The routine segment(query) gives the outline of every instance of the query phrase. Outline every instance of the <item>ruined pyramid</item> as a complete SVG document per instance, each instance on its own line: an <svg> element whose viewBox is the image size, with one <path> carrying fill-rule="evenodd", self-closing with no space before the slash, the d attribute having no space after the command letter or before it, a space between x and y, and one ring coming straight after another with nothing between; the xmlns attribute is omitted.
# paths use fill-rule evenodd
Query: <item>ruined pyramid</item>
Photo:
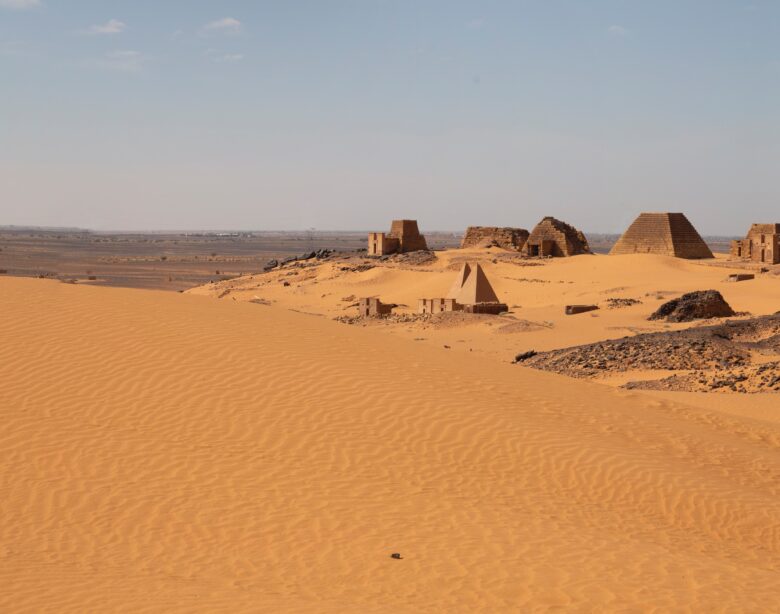
<svg viewBox="0 0 780 614"><path fill-rule="evenodd" d="M620 238L610 251L610 255L637 254L658 254L690 259L710 258L714 257L709 248L683 213L641 213Z"/></svg>

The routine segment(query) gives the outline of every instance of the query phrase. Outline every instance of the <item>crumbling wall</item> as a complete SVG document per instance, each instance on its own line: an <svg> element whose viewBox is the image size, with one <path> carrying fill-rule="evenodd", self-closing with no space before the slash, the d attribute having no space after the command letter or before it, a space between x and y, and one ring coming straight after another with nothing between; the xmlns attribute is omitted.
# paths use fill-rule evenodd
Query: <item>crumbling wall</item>
<svg viewBox="0 0 780 614"><path fill-rule="evenodd" d="M469 226L464 234L460 248L494 246L517 251L521 250L525 244L529 236L529 232L523 228L499 227Z"/></svg>

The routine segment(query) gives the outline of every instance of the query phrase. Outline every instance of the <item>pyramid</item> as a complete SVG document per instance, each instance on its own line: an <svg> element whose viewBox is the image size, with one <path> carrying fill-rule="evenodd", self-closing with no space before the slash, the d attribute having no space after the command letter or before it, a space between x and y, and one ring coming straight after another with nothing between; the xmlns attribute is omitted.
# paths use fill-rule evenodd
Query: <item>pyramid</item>
<svg viewBox="0 0 780 614"><path fill-rule="evenodd" d="M546 216L534 228L527 239L522 249L523 253L528 256L548 256L559 257L590 253L590 249L585 235L574 227L551 216Z"/></svg>
<svg viewBox="0 0 780 614"><path fill-rule="evenodd" d="M690 259L713 258L712 252L683 213L641 213L620 238L610 251L610 255L617 255L641 253L658 254Z"/></svg>
<svg viewBox="0 0 780 614"><path fill-rule="evenodd" d="M476 264L467 277L456 297L456 302L462 305L472 305L480 303L498 303L499 300L480 265Z"/></svg>
<svg viewBox="0 0 780 614"><path fill-rule="evenodd" d="M464 263L456 279L450 289L446 297L446 298L455 299L457 297L471 272L471 268L468 263Z"/></svg>

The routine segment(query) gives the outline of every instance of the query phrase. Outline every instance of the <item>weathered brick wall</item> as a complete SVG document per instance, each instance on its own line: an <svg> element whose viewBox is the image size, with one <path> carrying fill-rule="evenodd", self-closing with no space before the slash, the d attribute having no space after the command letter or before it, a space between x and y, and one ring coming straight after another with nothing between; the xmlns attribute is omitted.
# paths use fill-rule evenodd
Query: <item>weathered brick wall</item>
<svg viewBox="0 0 780 614"><path fill-rule="evenodd" d="M523 228L469 226L466 231L461 243L461 248L493 245L503 248L517 251L521 250L529 236L529 232Z"/></svg>

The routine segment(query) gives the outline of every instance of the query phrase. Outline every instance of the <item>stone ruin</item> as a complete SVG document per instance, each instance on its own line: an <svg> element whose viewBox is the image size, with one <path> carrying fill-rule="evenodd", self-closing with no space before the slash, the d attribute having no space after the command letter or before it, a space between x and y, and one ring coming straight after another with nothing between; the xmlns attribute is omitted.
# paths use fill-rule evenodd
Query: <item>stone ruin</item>
<svg viewBox="0 0 780 614"><path fill-rule="evenodd" d="M473 268L466 262L458 274L446 298L418 299L418 312L432 314L451 311L463 311L467 313L497 314L508 310L507 305L500 302L481 266L476 263Z"/></svg>
<svg viewBox="0 0 780 614"><path fill-rule="evenodd" d="M523 228L499 227L469 226L466 231L461 242L460 248L479 247L497 247L516 251L520 251L524 246L529 236L529 232Z"/></svg>
<svg viewBox="0 0 780 614"><path fill-rule="evenodd" d="M359 316L366 317L378 317L391 314L393 308L397 305L391 304L384 304L376 297L369 297L365 298L360 298L358 306Z"/></svg>
<svg viewBox="0 0 780 614"><path fill-rule="evenodd" d="M587 239L583 233L570 225L555 218L549 216L542 219L531 232L522 250L525 255L533 257L558 257L571 256L590 253L590 250Z"/></svg>
<svg viewBox="0 0 780 614"><path fill-rule="evenodd" d="M760 263L775 264L780 264L780 224L752 224L745 239L731 241L730 252L732 258Z"/></svg>
<svg viewBox="0 0 780 614"><path fill-rule="evenodd" d="M665 213L641 213L620 238L610 251L610 255L641 254L658 254L690 259L713 258L713 254L702 238L683 213Z"/></svg>
<svg viewBox="0 0 780 614"><path fill-rule="evenodd" d="M662 304L647 320L664 320L670 322L689 322L700 319L731 317L737 315L720 293L714 289L704 291L696 291L682 295L682 296Z"/></svg>
<svg viewBox="0 0 780 614"><path fill-rule="evenodd" d="M420 234L416 220L392 220L390 233L375 232L368 235L368 248L367 252L369 256L378 256L396 253L403 253L423 250L427 250L427 244L424 236Z"/></svg>

